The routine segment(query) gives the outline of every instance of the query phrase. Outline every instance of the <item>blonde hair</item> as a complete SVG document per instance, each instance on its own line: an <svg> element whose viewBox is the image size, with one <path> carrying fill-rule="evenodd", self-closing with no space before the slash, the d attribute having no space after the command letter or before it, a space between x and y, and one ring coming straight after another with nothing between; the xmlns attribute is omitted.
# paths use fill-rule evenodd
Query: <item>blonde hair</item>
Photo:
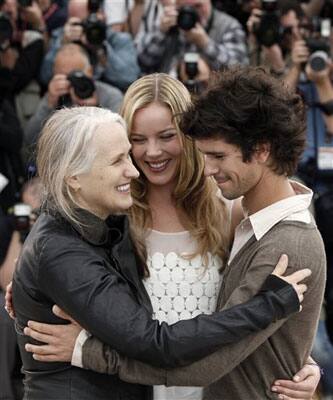
<svg viewBox="0 0 333 400"><path fill-rule="evenodd" d="M65 178L84 173L89 172L91 168L97 152L92 144L93 137L98 127L103 123L120 123L126 130L126 125L121 116L106 109L95 107L74 107L72 108L64 108L55 112L46 122L43 127L37 148L37 169L43 186L44 194L44 207L54 209L61 213L61 215L80 228L84 224L78 218L74 210L79 207Z"/></svg>
<svg viewBox="0 0 333 400"><path fill-rule="evenodd" d="M186 111L191 102L190 94L181 82L163 73L155 73L141 78L133 83L126 92L120 113L126 122L130 136L136 111L143 108L153 102L157 102L168 107L173 115L173 119L183 150L184 156L180 158L177 182L173 194L176 206L185 212L186 220L182 221L198 244L197 251L192 257L198 254L204 255L205 266L208 262L208 252L220 256L224 262L228 254L230 224L225 204L217 195L218 187L212 178L204 178L204 159L197 149L193 141L182 133L179 128L179 121L182 113ZM132 183L132 192L134 203L130 211L132 230L136 231L135 237L144 237L147 229L151 223L152 219L147 196L147 181L143 173L139 178ZM141 256L143 251L139 248L138 250Z"/></svg>

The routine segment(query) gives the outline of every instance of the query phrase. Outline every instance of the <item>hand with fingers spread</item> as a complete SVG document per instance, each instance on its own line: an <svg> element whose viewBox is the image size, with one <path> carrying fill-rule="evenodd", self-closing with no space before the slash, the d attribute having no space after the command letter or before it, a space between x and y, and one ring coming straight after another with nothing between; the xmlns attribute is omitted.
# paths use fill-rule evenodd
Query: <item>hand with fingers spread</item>
<svg viewBox="0 0 333 400"><path fill-rule="evenodd" d="M7 312L12 319L15 319L15 312L13 307L12 298L12 282L11 282L7 285L6 289L5 300L5 308Z"/></svg>
<svg viewBox="0 0 333 400"><path fill-rule="evenodd" d="M284 275L286 271L288 264L288 259L287 255L283 254L280 258L278 263L272 273L273 275L277 276L292 285L297 294L300 304L304 298L304 294L307 290L307 286L301 282L312 274L310 269L305 269L299 270L287 276ZM300 305L300 312L302 308Z"/></svg>
<svg viewBox="0 0 333 400"><path fill-rule="evenodd" d="M29 320L28 325L24 330L25 335L29 336L38 341L45 343L44 345L34 345L29 343L25 345L25 349L29 352L33 353L33 358L36 360L46 362L53 362L57 361L64 362L69 362L71 361L74 348L77 337L82 329L80 325L67 314L56 305L52 309L54 314L61 318L69 321L70 324L62 325L47 324Z"/></svg>
<svg viewBox="0 0 333 400"><path fill-rule="evenodd" d="M307 362L300 371L299 371L294 375L293 380L279 380L275 381L272 387L272 391L278 393L278 398L285 400L294 400L298 399L307 400L311 400L314 394L320 380L320 369L318 365L310 358L309 358Z"/></svg>

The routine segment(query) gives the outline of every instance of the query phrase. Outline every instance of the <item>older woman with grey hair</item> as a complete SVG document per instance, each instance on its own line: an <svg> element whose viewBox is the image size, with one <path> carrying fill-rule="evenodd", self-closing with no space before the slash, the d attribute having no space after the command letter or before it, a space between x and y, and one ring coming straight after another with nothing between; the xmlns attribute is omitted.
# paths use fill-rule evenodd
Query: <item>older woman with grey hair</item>
<svg viewBox="0 0 333 400"><path fill-rule="evenodd" d="M139 176L129 157L130 147L122 117L107 110L94 107L78 107L70 109L62 109L53 114L44 126L38 145L37 167L44 189L45 199L41 214L25 242L13 283L13 302L16 314L16 326L25 375L25 399L35 400L96 399L150 399L152 394L150 387L122 382L117 376L109 376L73 367L67 362L44 363L36 360L24 348L29 339L24 333L24 328L29 320L52 323L65 323L52 313L52 306L56 303L91 333L123 354L155 365L171 367L192 362L214 351L221 345L237 341L249 334L263 328L273 321L299 309L299 299L303 298L304 285L296 285L300 278L288 279L297 291L287 281L270 276L259 294L247 303L209 316L201 316L169 326L151 319L151 305L141 281L145 268L144 262L137 254L129 230L126 211L132 204L130 189L131 180Z"/></svg>

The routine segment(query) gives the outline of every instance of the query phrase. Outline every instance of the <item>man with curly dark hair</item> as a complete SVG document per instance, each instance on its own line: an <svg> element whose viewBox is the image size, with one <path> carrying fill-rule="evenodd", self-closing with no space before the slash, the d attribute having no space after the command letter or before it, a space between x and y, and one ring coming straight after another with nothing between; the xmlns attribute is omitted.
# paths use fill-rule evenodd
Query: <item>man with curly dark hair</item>
<svg viewBox="0 0 333 400"><path fill-rule="evenodd" d="M258 290L260 284L271 271L275 261L282 252L289 256L289 268L293 271L303 268L310 268L313 276L307 281L308 289L302 312L283 321L274 324L265 330L223 350L223 358L216 353L182 370L168 372L168 385L186 385L186 379L192 383L197 375L197 384L207 385L204 398L209 399L223 398L223 400L276 398L269 388L275 376L291 377L308 357L316 330L323 297L326 270L324 249L321 238L308 209L313 194L308 188L288 179L295 171L305 144L305 122L304 107L300 97L286 88L276 79L260 68L247 67L243 68L238 67L224 72L217 76L208 91L198 98L182 119L182 130L196 141L198 147L205 157L206 175L214 177L224 196L229 199L235 199L241 196L245 216L236 229L234 241L221 289L220 306L227 308L245 301Z"/></svg>

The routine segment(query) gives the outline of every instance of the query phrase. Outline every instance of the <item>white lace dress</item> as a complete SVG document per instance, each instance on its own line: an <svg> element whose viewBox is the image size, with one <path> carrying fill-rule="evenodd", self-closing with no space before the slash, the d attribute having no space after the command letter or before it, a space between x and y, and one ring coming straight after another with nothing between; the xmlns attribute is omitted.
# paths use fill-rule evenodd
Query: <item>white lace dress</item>
<svg viewBox="0 0 333 400"><path fill-rule="evenodd" d="M189 261L181 255L194 253L196 246L188 231L173 233L165 233L151 230L146 241L148 253L148 265L150 272L150 277L143 282L151 299L155 319L172 324L180 320L189 319L201 314L210 314L215 311L218 294L221 282L221 276L218 271L221 266L221 259L208 253L209 261L208 267L204 268L202 257L198 256ZM194 387L176 387L154 386L154 400L202 400L202 388Z"/></svg>

